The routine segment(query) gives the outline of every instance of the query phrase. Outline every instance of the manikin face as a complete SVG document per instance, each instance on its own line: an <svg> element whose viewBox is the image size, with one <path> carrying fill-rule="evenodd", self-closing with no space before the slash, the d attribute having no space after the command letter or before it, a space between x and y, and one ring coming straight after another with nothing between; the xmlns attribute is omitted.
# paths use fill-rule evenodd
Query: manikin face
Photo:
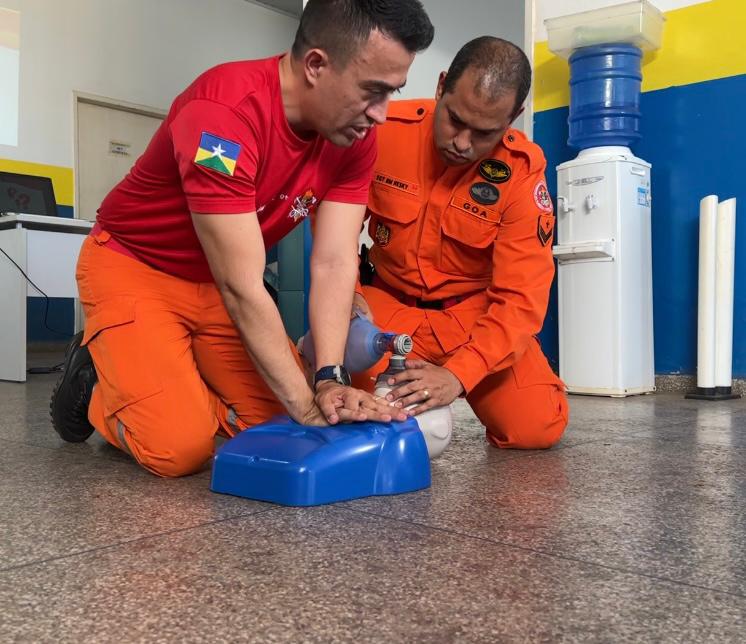
<svg viewBox="0 0 746 644"><path fill-rule="evenodd" d="M444 92L443 87L446 73L441 73L436 94L437 101L434 118L434 135L435 145L441 157L446 164L455 166L469 164L489 154L502 139L505 132L513 121L522 111L515 112L516 91L512 90L494 100L482 95L477 89L478 73L474 68L467 68L458 80L452 92Z"/></svg>
<svg viewBox="0 0 746 644"><path fill-rule="evenodd" d="M337 145L346 147L365 137L373 126L384 122L392 93L404 86L409 68L414 59L414 54L407 51L403 45L374 29L367 42L351 58L342 70L332 66L324 50L311 50L305 55L307 80L312 87L308 109L315 131Z"/></svg>

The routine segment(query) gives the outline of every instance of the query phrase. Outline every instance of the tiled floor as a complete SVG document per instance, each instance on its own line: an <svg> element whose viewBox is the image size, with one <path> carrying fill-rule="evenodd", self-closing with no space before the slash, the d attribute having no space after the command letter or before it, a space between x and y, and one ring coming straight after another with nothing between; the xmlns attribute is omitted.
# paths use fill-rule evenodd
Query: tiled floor
<svg viewBox="0 0 746 644"><path fill-rule="evenodd" d="M455 441L433 467L432 489L398 497L374 498L313 509L290 509L210 493L208 471L182 480L159 480L95 437L81 445L62 444L49 425L46 408L56 375L32 376L27 384L0 383L0 642L624 642L744 642L746 631L746 402L699 403L668 394L620 400L572 397L572 422L560 446L545 452L498 451L486 445L481 428L466 405L458 405Z"/></svg>

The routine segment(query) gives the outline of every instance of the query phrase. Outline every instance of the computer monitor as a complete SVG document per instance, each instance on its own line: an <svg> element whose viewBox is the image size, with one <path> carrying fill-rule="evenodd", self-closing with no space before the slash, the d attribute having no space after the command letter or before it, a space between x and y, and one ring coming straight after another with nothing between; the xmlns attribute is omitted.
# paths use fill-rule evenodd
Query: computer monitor
<svg viewBox="0 0 746 644"><path fill-rule="evenodd" d="M50 178L0 171L0 214L9 212L53 216L58 216L56 201L52 182Z"/></svg>

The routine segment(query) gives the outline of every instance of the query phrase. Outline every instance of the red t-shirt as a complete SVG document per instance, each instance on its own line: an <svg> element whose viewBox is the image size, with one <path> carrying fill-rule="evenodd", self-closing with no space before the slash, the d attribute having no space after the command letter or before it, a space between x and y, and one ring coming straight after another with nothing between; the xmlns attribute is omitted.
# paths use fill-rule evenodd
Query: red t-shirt
<svg viewBox="0 0 746 644"><path fill-rule="evenodd" d="M324 200L365 205L376 152L376 132L344 149L320 137L301 139L291 130L285 117L279 80L279 57L223 64L204 73L173 102L169 114L127 176L105 198L99 210L97 222L126 253L166 273L192 281L203 282L214 281L192 223L190 212L213 214L233 214L257 212L266 248L273 246Z"/></svg>

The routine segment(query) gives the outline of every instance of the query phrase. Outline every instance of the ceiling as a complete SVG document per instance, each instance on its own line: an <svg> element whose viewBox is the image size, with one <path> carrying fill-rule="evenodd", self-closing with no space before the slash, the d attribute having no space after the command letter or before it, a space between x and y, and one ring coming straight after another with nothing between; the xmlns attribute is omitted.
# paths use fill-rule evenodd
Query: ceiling
<svg viewBox="0 0 746 644"><path fill-rule="evenodd" d="M266 6L277 10L289 15L296 17L300 17L303 7L303 0L246 0L253 3Z"/></svg>

